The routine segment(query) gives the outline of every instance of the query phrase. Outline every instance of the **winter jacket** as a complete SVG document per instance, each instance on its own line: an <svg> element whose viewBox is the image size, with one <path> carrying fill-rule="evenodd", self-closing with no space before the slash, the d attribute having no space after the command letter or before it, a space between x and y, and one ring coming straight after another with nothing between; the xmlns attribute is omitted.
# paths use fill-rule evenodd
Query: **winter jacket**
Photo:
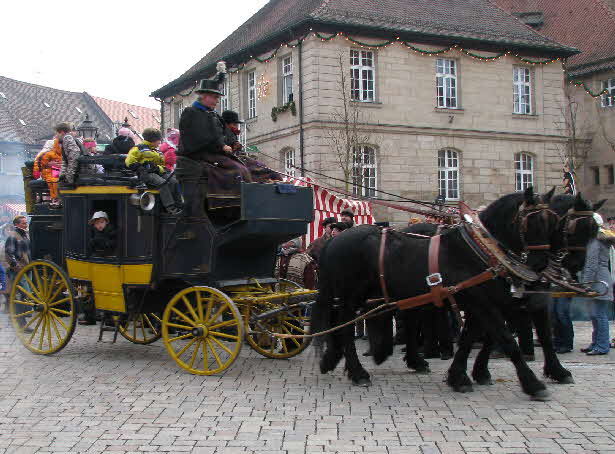
<svg viewBox="0 0 615 454"><path fill-rule="evenodd" d="M323 248L326 243L331 237L325 233L324 235L311 242L306 251L316 262L318 262Z"/></svg>
<svg viewBox="0 0 615 454"><path fill-rule="evenodd" d="M7 284L6 273L3 266L2 267L2 263L0 263L0 293L5 292L7 289Z"/></svg>
<svg viewBox="0 0 615 454"><path fill-rule="evenodd" d="M174 170L177 158L176 155L176 149L170 145L166 141L160 145L159 151L164 154L165 167L169 172Z"/></svg>
<svg viewBox="0 0 615 454"><path fill-rule="evenodd" d="M180 144L176 155L182 155L198 161L202 161L212 154L222 154L225 143L224 126L222 119L216 112L197 102L192 106L185 108L181 115L179 127L180 131Z"/></svg>
<svg viewBox="0 0 615 454"><path fill-rule="evenodd" d="M56 142L53 147L40 158L40 163L39 165L43 180L44 180L48 183L58 182L58 174L62 165L62 156L60 142Z"/></svg>
<svg viewBox="0 0 615 454"><path fill-rule="evenodd" d="M125 162L126 167L136 171L142 170L153 171L157 171L158 174L164 174L165 169L164 167L165 163L164 156L147 141L143 141L142 143L132 148L129 152Z"/></svg>
<svg viewBox="0 0 615 454"><path fill-rule="evenodd" d="M62 157L63 155L60 177L61 179L65 179L67 183L74 184L79 168L78 159L80 155L84 154L76 139L70 134L66 134L61 142Z"/></svg>
<svg viewBox="0 0 615 454"><path fill-rule="evenodd" d="M30 248L30 240L27 231L15 227L9 234L5 243L5 259L8 268L17 271L26 266L31 261Z"/></svg>
<svg viewBox="0 0 615 454"><path fill-rule="evenodd" d="M41 170L42 170L40 161L42 157L48 150L44 149L37 154L37 155L34 161L33 169L32 174L33 179L37 179L41 178Z"/></svg>
<svg viewBox="0 0 615 454"><path fill-rule="evenodd" d="M608 293L598 299L613 301L613 281L610 274L609 265L610 250L612 241L602 233L599 233L598 237L590 241L587 247L586 257L582 277L582 282L603 281L608 285ZM601 293L605 290L601 283L592 284L592 289Z"/></svg>
<svg viewBox="0 0 615 454"><path fill-rule="evenodd" d="M101 232L93 226L91 227L90 232L89 249L90 255L101 256L111 255L116 250L116 240L117 232L111 225L107 225Z"/></svg>
<svg viewBox="0 0 615 454"><path fill-rule="evenodd" d="M119 136L114 138L111 144L106 146L104 152L105 155L114 154L128 154L131 149L136 145L133 139L128 136Z"/></svg>

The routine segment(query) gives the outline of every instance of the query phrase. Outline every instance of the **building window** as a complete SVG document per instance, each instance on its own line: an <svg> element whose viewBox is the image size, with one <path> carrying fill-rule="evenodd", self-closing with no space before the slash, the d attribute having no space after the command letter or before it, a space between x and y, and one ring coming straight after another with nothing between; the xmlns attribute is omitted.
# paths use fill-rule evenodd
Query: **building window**
<svg viewBox="0 0 615 454"><path fill-rule="evenodd" d="M179 121L181 117L181 115L184 109L183 101L178 101L180 102L175 103L175 126L179 128Z"/></svg>
<svg viewBox="0 0 615 454"><path fill-rule="evenodd" d="M285 174L294 177L296 176L295 159L295 149L287 149L283 151L284 171Z"/></svg>
<svg viewBox="0 0 615 454"><path fill-rule="evenodd" d="M4 153L0 152L0 174L5 174L6 172L6 161L7 155Z"/></svg>
<svg viewBox="0 0 615 454"><path fill-rule="evenodd" d="M451 59L440 59L436 59L436 72L437 94L437 108L449 108L454 109L458 108L457 75L456 61Z"/></svg>
<svg viewBox="0 0 615 454"><path fill-rule="evenodd" d="M534 185L533 178L533 157L526 153L517 153L515 156L515 191L522 191L529 187Z"/></svg>
<svg viewBox="0 0 615 454"><path fill-rule="evenodd" d="M287 56L282 61L282 95L283 105L293 100L293 71L292 56Z"/></svg>
<svg viewBox="0 0 615 454"><path fill-rule="evenodd" d="M513 91L514 113L517 114L532 114L531 101L531 73L529 68L521 67L513 67Z"/></svg>
<svg viewBox="0 0 615 454"><path fill-rule="evenodd" d="M449 149L438 150L438 194L444 196L447 201L454 200L459 200L459 179L460 175L459 160L459 154L456 150Z"/></svg>
<svg viewBox="0 0 615 454"><path fill-rule="evenodd" d="M600 176L599 167L592 167L591 170L593 178L593 184L596 185L600 185Z"/></svg>
<svg viewBox="0 0 615 454"><path fill-rule="evenodd" d="M602 95L601 99L601 103L602 107L611 107L615 106L615 79L609 79L604 81L603 80L601 86L602 90L608 90L608 93Z"/></svg>
<svg viewBox="0 0 615 454"><path fill-rule="evenodd" d="M221 113L229 109L229 82L227 78L226 77L220 87L220 89L223 94L224 95L220 97L220 105L219 103L220 113Z"/></svg>
<svg viewBox="0 0 615 454"><path fill-rule="evenodd" d="M607 184L612 185L614 185L615 183L615 170L613 165L606 165L607 177Z"/></svg>
<svg viewBox="0 0 615 454"><path fill-rule="evenodd" d="M355 101L366 102L374 102L375 98L375 76L374 51L368 51L350 50L351 79L351 99Z"/></svg>
<svg viewBox="0 0 615 454"><path fill-rule="evenodd" d="M254 118L257 116L256 105L256 75L255 71L248 72L248 118Z"/></svg>
<svg viewBox="0 0 615 454"><path fill-rule="evenodd" d="M356 195L366 197L375 197L377 185L377 167L376 152L374 148L366 145L363 145L353 148L353 162L352 173L353 193Z"/></svg>

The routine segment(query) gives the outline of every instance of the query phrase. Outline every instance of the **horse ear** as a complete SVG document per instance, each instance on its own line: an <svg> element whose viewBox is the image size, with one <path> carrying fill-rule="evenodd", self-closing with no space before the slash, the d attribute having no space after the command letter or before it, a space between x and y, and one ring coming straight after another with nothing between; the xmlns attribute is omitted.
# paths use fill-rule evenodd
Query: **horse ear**
<svg viewBox="0 0 615 454"><path fill-rule="evenodd" d="M554 185L551 190L545 195L545 203L549 203L555 192L556 187Z"/></svg>
<svg viewBox="0 0 615 454"><path fill-rule="evenodd" d="M526 205L533 205L535 204L533 187L531 186L530 186L525 189L524 194L524 201Z"/></svg>
<svg viewBox="0 0 615 454"><path fill-rule="evenodd" d="M592 211L596 212L597 211L606 203L608 199L603 199L593 204L592 209Z"/></svg>

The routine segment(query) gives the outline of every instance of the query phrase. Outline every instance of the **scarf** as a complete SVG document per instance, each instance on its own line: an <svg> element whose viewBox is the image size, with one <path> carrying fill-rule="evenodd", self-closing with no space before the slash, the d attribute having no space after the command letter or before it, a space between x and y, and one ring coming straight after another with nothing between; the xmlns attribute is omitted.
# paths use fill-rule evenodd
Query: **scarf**
<svg viewBox="0 0 615 454"><path fill-rule="evenodd" d="M199 110L207 112L213 110L197 101L194 102L193 102L192 106Z"/></svg>
<svg viewBox="0 0 615 454"><path fill-rule="evenodd" d="M236 136L240 136L241 132L239 128L231 126L229 126L229 128Z"/></svg>

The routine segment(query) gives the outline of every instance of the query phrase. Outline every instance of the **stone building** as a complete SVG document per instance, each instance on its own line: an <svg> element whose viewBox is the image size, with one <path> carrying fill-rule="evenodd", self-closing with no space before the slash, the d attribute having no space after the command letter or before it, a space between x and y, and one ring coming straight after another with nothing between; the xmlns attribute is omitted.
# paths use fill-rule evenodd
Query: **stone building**
<svg viewBox="0 0 615 454"><path fill-rule="evenodd" d="M499 6L527 21L542 34L565 44L578 48L582 52L568 59L566 67L568 81L563 106L569 135L579 138L574 151L576 164L577 188L593 200L608 198L602 212L608 216L615 216L615 41L615 0L585 0L581 2L573 0L495 0Z"/></svg>
<svg viewBox="0 0 615 454"><path fill-rule="evenodd" d="M272 166L298 175L303 167L307 175L343 189L343 163L350 162L350 190L359 195L395 199L377 190L413 199L432 201L441 193L449 204L462 199L475 207L532 184L542 191L562 180L558 150L567 139L560 106L565 93L562 60L577 51L545 37L487 0L412 0L364 0L359 3L348 0L272 0L183 75L151 94L162 101L162 127L177 126L181 111L196 99L192 91L199 79L214 75L216 62L224 59L231 70L223 88L228 94L222 107L237 110L246 122L246 141L260 150L259 158ZM357 113L357 136L365 139L340 163L331 136L348 124L338 113L345 106ZM377 211L378 220L406 221L407 213ZM346 88L340 88L341 75L346 75ZM344 93L351 97L351 102L343 103Z"/></svg>

